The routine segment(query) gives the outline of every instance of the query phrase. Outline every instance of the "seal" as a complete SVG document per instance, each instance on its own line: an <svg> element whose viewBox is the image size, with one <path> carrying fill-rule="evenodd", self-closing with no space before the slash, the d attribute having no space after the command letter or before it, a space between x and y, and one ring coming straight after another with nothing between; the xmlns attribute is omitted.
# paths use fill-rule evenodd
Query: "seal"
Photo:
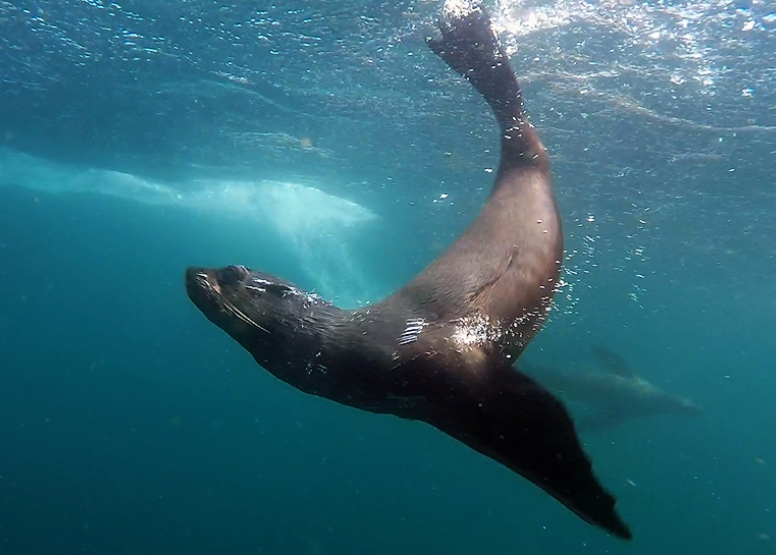
<svg viewBox="0 0 776 555"><path fill-rule="evenodd" d="M583 404L587 411L575 419L577 431L600 431L618 426L627 421L663 416L693 416L701 414L701 408L692 400L666 391L637 375L622 356L601 345L592 345L592 351L605 371L594 370L570 372L553 367L521 364L519 368L561 398Z"/></svg>
<svg viewBox="0 0 776 555"><path fill-rule="evenodd" d="M245 348L257 363L279 379L304 392L367 411L423 421L516 472L550 494L583 519L621 538L630 539L632 534L615 511L615 499L597 481L566 409L551 393L511 367L545 321L558 281L563 253L561 224L551 186L548 154L524 112L520 87L504 50L491 27L489 15L482 5L459 1L445 3L436 36L426 40L431 50L473 86L490 106L500 132L500 161L493 189L477 217L445 251L403 287L380 302L346 311L277 277L238 266L186 269L186 286L189 297L203 314Z"/></svg>

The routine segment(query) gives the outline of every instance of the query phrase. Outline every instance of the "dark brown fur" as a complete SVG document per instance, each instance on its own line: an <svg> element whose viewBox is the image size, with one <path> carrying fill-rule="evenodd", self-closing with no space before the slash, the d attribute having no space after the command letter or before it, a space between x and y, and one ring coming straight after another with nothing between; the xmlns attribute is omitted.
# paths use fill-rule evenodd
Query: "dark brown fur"
<svg viewBox="0 0 776 555"><path fill-rule="evenodd" d="M562 256L562 237L559 217L551 188L548 157L538 136L525 117L518 82L483 10L476 6L466 13L446 13L440 24L441 37L428 40L432 50L457 72L466 77L492 107L501 134L501 160L493 191L477 218L450 247L404 287L381 302L353 311L344 311L277 278L235 266L217 270L192 268L187 271L187 293L204 314L244 346L258 363L280 379L305 392L369 411L424 421L518 473L544 489L584 519L620 537L630 538L630 532L614 511L615 500L596 480L566 410L550 393L510 367L542 325L557 284Z"/></svg>

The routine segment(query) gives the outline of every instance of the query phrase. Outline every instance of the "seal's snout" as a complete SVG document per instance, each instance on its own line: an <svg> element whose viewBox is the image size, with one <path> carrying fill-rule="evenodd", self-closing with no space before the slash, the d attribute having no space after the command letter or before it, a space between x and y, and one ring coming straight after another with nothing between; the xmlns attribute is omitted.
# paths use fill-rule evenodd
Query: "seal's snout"
<svg viewBox="0 0 776 555"><path fill-rule="evenodd" d="M187 290L191 290L193 288L198 288L214 280L213 271L206 268L190 267L186 269L185 280Z"/></svg>
<svg viewBox="0 0 776 555"><path fill-rule="evenodd" d="M202 310L212 303L214 296L220 292L214 271L206 268L190 267L186 270L185 277L185 284L187 293L190 299Z"/></svg>
<svg viewBox="0 0 776 555"><path fill-rule="evenodd" d="M187 293L191 300L202 310L217 308L222 304L223 295L235 290L250 274L249 270L242 266L229 266L218 269L195 267L188 267L185 274L185 281Z"/></svg>

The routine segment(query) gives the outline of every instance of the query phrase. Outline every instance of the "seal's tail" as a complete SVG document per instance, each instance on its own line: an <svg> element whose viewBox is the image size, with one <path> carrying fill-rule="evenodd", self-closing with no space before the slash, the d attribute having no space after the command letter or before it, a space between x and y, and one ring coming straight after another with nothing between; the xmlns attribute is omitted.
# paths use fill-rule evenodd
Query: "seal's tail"
<svg viewBox="0 0 776 555"><path fill-rule="evenodd" d="M433 52L445 61L451 68L469 81L488 103L495 116L503 134L502 147L512 151L512 156L502 156L502 161L509 160L515 165L547 163L546 152L538 136L528 122L523 109L521 91L516 77L510 66L508 56L491 27L490 17L485 7L476 0L446 0L439 23L439 36L427 38L427 43Z"/></svg>

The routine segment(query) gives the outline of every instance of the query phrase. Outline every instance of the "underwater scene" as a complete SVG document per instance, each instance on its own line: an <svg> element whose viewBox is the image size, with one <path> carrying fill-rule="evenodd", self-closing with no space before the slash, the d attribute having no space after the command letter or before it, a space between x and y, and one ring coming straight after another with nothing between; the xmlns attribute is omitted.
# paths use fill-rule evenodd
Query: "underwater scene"
<svg viewBox="0 0 776 555"><path fill-rule="evenodd" d="M776 5L766 0L484 0L354 0L258 2L191 0L0 0L0 555L343 554L770 554L776 552L776 341ZM552 226L546 216L559 218L564 251L555 257ZM531 280L532 270L547 272L551 288ZM521 89L508 88L511 65ZM551 177L555 205L545 199Z"/></svg>

